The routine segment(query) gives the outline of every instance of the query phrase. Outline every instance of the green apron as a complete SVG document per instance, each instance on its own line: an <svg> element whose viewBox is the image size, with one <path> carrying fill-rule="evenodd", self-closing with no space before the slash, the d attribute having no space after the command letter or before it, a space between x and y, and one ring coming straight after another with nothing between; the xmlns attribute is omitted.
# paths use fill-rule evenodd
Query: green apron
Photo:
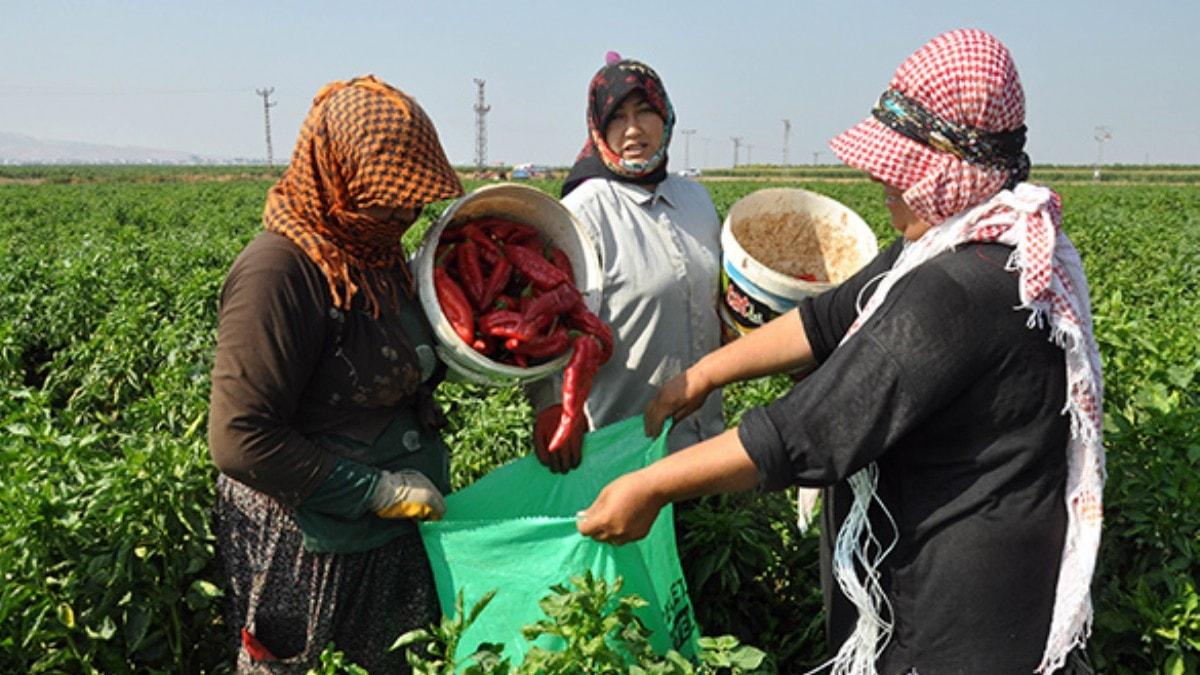
<svg viewBox="0 0 1200 675"><path fill-rule="evenodd" d="M414 470L421 472L444 494L449 494L449 451L439 431L423 428L414 405L400 410L383 432L370 444L337 434L324 434L313 438L332 454L347 459L339 460L338 480L343 482L343 493L356 494L355 503L348 506L343 498L333 498L339 505L338 511L351 511L362 515L348 517L330 513L306 501L295 510L295 520L303 533L305 550L317 552L349 553L370 550L403 535L417 536L416 524L408 519L382 519L367 508L380 469L391 471ZM432 332L416 302L406 304L399 316L402 327L417 354L423 383L429 382L437 368Z"/></svg>

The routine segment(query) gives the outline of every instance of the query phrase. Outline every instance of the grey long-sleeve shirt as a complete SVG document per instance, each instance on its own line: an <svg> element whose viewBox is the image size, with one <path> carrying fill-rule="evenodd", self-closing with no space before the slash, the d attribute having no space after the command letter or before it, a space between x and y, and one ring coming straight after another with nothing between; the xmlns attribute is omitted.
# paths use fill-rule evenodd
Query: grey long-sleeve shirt
<svg viewBox="0 0 1200 675"><path fill-rule="evenodd" d="M842 286L800 304L799 311L820 367L776 403L746 412L738 436L758 468L762 489L827 486L822 532L825 539L823 569L830 643L833 650L848 636L857 613L829 579L829 546L853 499L844 479L874 460L879 468L878 494L897 522L899 543L882 564L883 583L894 613L895 635L879 663L880 673L900 673L914 667L923 675L943 673L1029 673L1038 665L1048 631L1066 522L1064 493L1069 420L1062 413L1066 391L1064 355L1043 330L1027 328L1028 312L1013 310L1019 304L1016 274L1003 268L1012 249L998 244L969 245L931 260L898 281L881 307L847 343L837 346L856 315L855 300L864 287L863 302L875 286L867 282L892 265L901 248L899 241ZM874 505L870 517L875 534L886 544L893 532Z"/></svg>
<svg viewBox="0 0 1200 675"><path fill-rule="evenodd" d="M720 327L717 307L720 258L720 222L705 187L672 174L650 191L640 186L601 179L589 179L565 197L562 202L588 230L602 266L604 285L599 317L613 326L614 354L595 376L586 409L594 428L640 414L660 386L720 345ZM721 433L724 429L721 394L715 391L696 413L673 428L667 440L673 451Z"/></svg>

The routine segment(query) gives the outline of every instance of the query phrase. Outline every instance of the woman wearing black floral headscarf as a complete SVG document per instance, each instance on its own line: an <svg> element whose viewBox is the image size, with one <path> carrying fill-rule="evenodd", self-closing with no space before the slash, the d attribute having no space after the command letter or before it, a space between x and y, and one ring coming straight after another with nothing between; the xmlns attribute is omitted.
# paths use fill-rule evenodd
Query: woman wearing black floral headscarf
<svg viewBox="0 0 1200 675"><path fill-rule="evenodd" d="M599 316L614 329L614 355L595 377L585 412L593 429L641 413L655 389L719 345L719 321L717 313L720 223L709 195L701 185L668 172L668 148L675 122L675 113L659 75L645 63L610 55L609 62L595 74L589 87L587 103L588 138L563 186L563 203L587 229L605 274ZM672 430L668 447L681 448L723 431L720 393L711 396L699 413ZM546 451L546 439L534 436L539 458L556 471L567 471L579 463L579 441L553 455ZM561 389L554 383L531 392L543 415L557 417L554 397Z"/></svg>

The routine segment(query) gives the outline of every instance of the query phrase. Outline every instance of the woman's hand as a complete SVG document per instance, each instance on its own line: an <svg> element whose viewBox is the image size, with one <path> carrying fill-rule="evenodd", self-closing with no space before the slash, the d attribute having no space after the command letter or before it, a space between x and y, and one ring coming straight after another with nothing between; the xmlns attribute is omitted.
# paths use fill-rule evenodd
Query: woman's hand
<svg viewBox="0 0 1200 675"><path fill-rule="evenodd" d="M578 515L577 528L580 533L600 541L621 544L643 538L647 534L662 508L668 503L720 492L752 490L758 481L757 468L742 445L735 427L717 436L664 457L637 471L621 476L607 485L589 508Z"/></svg>
<svg viewBox="0 0 1200 675"><path fill-rule="evenodd" d="M712 382L697 364L668 381L657 393L644 410L644 431L647 436L653 438L658 436L662 429L663 424L668 417L677 422L699 409L714 387Z"/></svg>
<svg viewBox="0 0 1200 675"><path fill-rule="evenodd" d="M642 539L646 536L661 510L667 501L654 490L654 485L649 472L643 470L624 475L608 484L589 508L577 515L577 528L580 533L599 541L618 545Z"/></svg>
<svg viewBox="0 0 1200 675"><path fill-rule="evenodd" d="M547 407L538 413L534 426L533 443L536 455L540 463L547 467L554 473L566 473L579 466L581 461L584 426L580 425L574 429L564 445L556 452L549 451L549 444L558 426L562 411L562 404L556 404Z"/></svg>
<svg viewBox="0 0 1200 675"><path fill-rule="evenodd" d="M422 473L412 470L388 471L381 471L380 478L370 502L370 508L380 517L389 519L404 518L423 520L440 520L446 512L446 505L442 495L436 486Z"/></svg>

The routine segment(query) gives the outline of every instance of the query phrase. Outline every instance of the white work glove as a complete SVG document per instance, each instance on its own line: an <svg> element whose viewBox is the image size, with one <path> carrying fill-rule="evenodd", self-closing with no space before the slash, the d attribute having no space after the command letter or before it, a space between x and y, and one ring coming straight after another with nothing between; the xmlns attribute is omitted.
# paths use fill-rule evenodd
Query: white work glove
<svg viewBox="0 0 1200 675"><path fill-rule="evenodd" d="M410 470L394 471L382 471L370 504L370 509L382 518L408 518L422 520L440 520L446 511L444 498L436 486L421 472Z"/></svg>

